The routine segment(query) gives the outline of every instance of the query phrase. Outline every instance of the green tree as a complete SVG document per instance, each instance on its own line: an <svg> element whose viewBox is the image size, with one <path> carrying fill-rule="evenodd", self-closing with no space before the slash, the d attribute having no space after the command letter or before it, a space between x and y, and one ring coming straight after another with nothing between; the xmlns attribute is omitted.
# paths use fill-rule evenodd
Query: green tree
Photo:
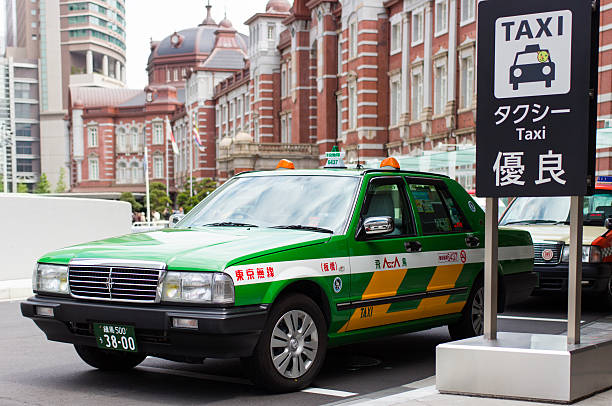
<svg viewBox="0 0 612 406"><path fill-rule="evenodd" d="M62 193L66 191L65 176L66 171L64 167L61 167L60 169L58 182L57 182L55 190L56 193Z"/></svg>
<svg viewBox="0 0 612 406"><path fill-rule="evenodd" d="M141 212L143 209L143 205L137 201L131 192L123 192L118 200L128 202L131 204L132 208L132 212Z"/></svg>
<svg viewBox="0 0 612 406"><path fill-rule="evenodd" d="M50 185L47 179L46 174L42 173L39 181L36 185L34 192L34 193L39 194L45 194L50 193Z"/></svg>
<svg viewBox="0 0 612 406"><path fill-rule="evenodd" d="M30 193L29 189L27 185L22 183L18 183L17 186L17 193Z"/></svg>
<svg viewBox="0 0 612 406"><path fill-rule="evenodd" d="M0 174L0 193L4 192L4 183L3 174Z"/></svg>
<svg viewBox="0 0 612 406"><path fill-rule="evenodd" d="M191 209L218 187L217 183L209 178L204 178L198 182L194 179L193 188L194 196L190 196L190 186L189 181L185 182L183 190L177 196L177 204L179 207L183 207L185 213L189 212Z"/></svg>
<svg viewBox="0 0 612 406"><path fill-rule="evenodd" d="M151 212L156 211L162 213L165 208L171 206L172 202L167 194L165 184L158 182L152 182L149 189L150 199L150 206Z"/></svg>

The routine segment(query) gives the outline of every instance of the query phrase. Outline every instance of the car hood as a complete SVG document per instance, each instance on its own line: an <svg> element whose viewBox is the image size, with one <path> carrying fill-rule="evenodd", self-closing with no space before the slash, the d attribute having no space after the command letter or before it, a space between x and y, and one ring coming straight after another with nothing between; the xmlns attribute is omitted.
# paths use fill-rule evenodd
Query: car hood
<svg viewBox="0 0 612 406"><path fill-rule="evenodd" d="M153 232L137 233L82 244L54 251L40 258L39 262L65 264L74 258L99 258L156 261L167 263L168 269L183 270L206 270L221 271L226 267L262 255L308 245L323 243L329 240L330 235L317 232L263 228L208 227L196 229L167 229Z"/></svg>
<svg viewBox="0 0 612 406"><path fill-rule="evenodd" d="M506 228L520 229L530 232L534 243L545 241L559 241L569 245L570 230L568 225L553 225L539 224L537 225L519 225L503 226ZM599 237L607 231L604 227L590 226L583 226L583 245L589 245L598 237Z"/></svg>

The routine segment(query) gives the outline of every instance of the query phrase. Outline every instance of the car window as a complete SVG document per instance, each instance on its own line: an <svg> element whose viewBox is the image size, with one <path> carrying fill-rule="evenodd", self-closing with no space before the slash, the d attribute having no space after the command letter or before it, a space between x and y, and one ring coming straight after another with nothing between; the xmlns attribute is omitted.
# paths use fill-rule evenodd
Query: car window
<svg viewBox="0 0 612 406"><path fill-rule="evenodd" d="M391 217L394 221L394 232L385 235L397 236L414 235L414 230L411 213L407 199L404 192L403 179L391 179L381 178L379 179L374 179L369 183L366 196L362 210L362 218L386 216Z"/></svg>
<svg viewBox="0 0 612 406"><path fill-rule="evenodd" d="M432 184L420 184L412 183L408 186L414 200L416 214L420 218L423 235L469 231L469 225L466 221L464 216L457 204L446 189Z"/></svg>
<svg viewBox="0 0 612 406"><path fill-rule="evenodd" d="M535 64L539 62L538 59L538 53L536 52L530 52L528 53L522 53L517 55L516 60L516 65L520 65Z"/></svg>

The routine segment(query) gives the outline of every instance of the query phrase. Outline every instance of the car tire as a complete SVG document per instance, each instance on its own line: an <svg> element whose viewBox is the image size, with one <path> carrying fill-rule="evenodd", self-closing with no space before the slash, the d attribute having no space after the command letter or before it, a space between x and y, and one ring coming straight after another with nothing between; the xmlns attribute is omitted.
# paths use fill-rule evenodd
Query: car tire
<svg viewBox="0 0 612 406"><path fill-rule="evenodd" d="M478 276L473 285L470 294L463 310L461 318L456 322L447 326L451 337L454 340L458 340L476 336L483 334L484 324L484 289L482 277Z"/></svg>
<svg viewBox="0 0 612 406"><path fill-rule="evenodd" d="M293 294L283 298L273 306L252 356L242 360L252 381L269 391L279 393L300 390L310 385L322 367L327 349L327 325L321 309L313 300L303 294Z"/></svg>
<svg viewBox="0 0 612 406"><path fill-rule="evenodd" d="M129 370L140 364L146 357L146 354L114 351L105 350L94 347L79 345L74 344L74 346L77 353L84 362L95 368L106 371L124 371Z"/></svg>
<svg viewBox="0 0 612 406"><path fill-rule="evenodd" d="M606 290L601 294L600 302L603 307L608 310L612 310L612 276L610 276L607 282Z"/></svg>

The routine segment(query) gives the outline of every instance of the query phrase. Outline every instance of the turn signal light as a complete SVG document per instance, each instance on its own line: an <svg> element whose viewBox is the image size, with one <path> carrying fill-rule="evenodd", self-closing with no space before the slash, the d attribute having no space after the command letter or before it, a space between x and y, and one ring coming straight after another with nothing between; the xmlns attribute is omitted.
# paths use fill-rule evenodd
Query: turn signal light
<svg viewBox="0 0 612 406"><path fill-rule="evenodd" d="M381 162L380 167L380 168L395 169L399 170L400 166L398 162L395 158L391 157L388 157Z"/></svg>
<svg viewBox="0 0 612 406"><path fill-rule="evenodd" d="M277 163L276 169L295 169L294 163L290 161L285 159L281 159L278 164Z"/></svg>

